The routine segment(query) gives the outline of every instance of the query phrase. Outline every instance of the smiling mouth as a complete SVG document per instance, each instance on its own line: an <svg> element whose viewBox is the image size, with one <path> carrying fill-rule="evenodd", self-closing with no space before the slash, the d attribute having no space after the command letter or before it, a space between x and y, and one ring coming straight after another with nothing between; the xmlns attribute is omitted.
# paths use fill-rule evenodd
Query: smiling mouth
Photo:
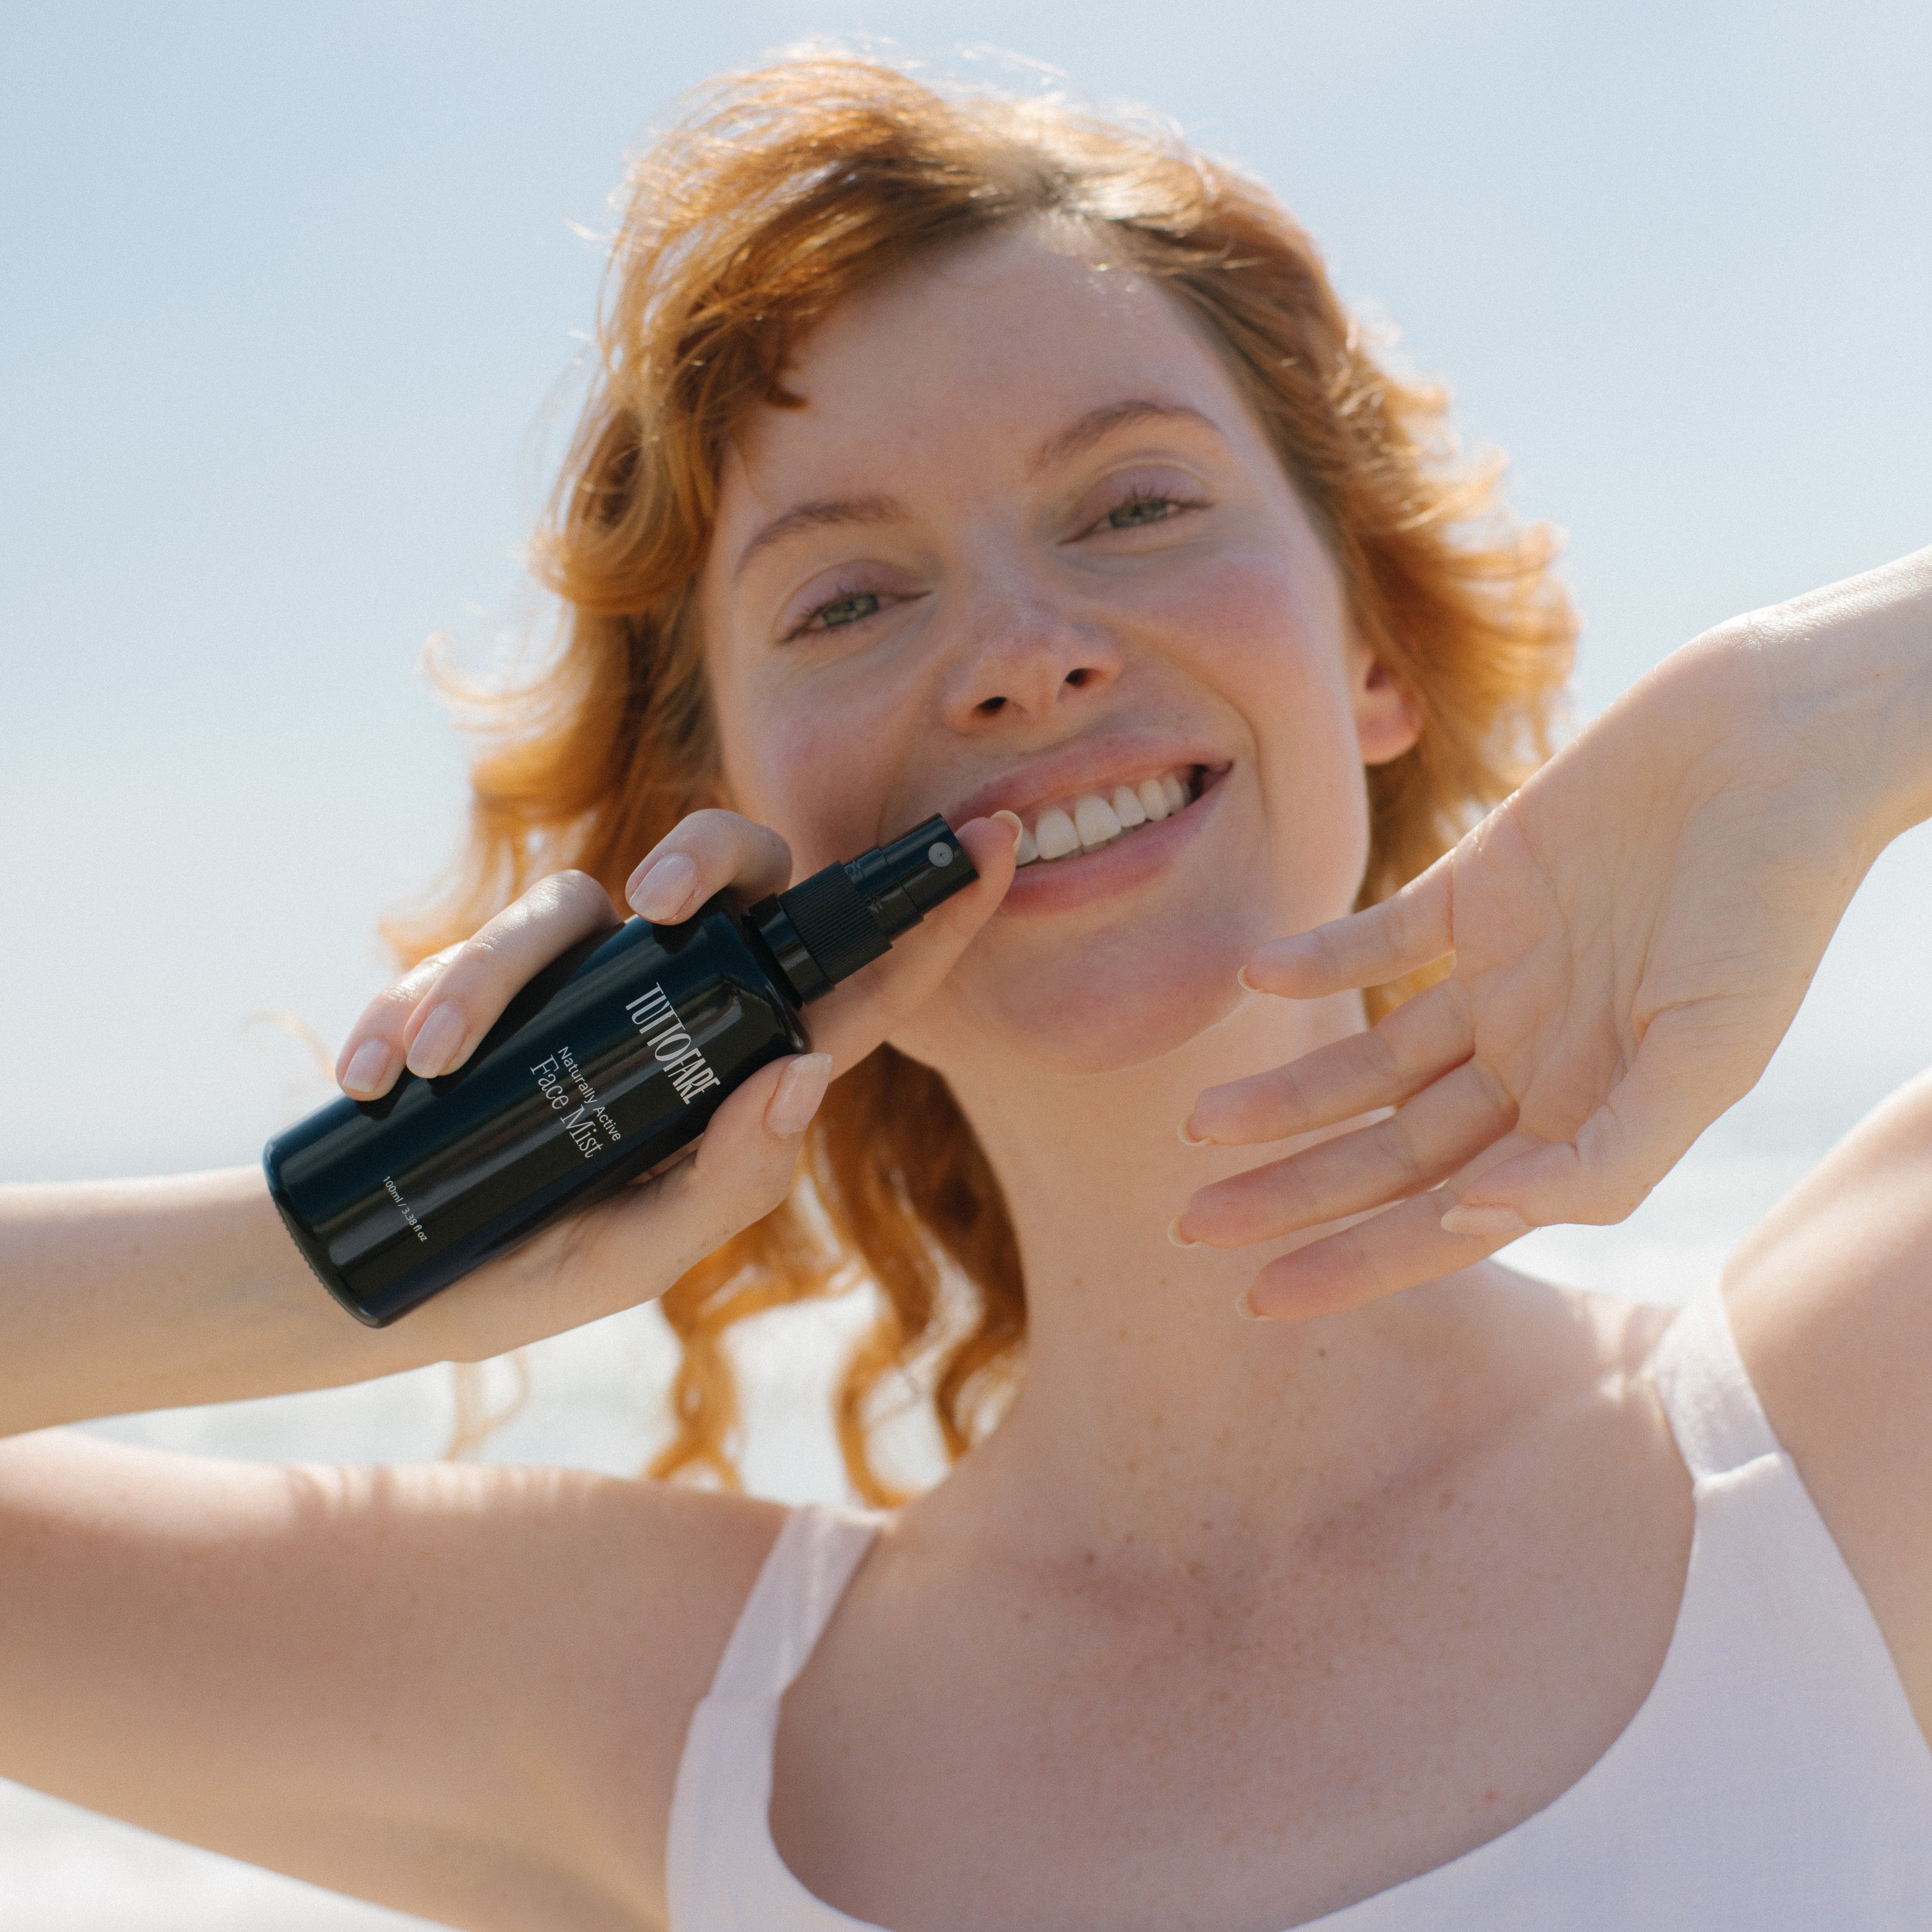
<svg viewBox="0 0 1932 1932"><path fill-rule="evenodd" d="M1130 836L1143 826L1170 818L1186 808L1202 791L1204 767L1186 764L1142 779L1136 785L1118 785L1108 795L1093 791L1046 804L1036 810L1030 824L1023 823L1015 855L1017 866L1055 861L1094 850Z"/></svg>

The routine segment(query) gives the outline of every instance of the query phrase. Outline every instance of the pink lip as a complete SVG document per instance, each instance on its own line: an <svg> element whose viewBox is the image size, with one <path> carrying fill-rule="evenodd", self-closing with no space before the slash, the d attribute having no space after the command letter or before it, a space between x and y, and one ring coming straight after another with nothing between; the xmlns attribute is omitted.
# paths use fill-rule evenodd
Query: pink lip
<svg viewBox="0 0 1932 1932"><path fill-rule="evenodd" d="M1133 890L1164 868L1201 833L1218 804L1221 786L1211 782L1184 810L1163 820L1150 823L1096 850L1051 861L1039 860L1018 870L995 916L1030 916L1070 911Z"/></svg>
<svg viewBox="0 0 1932 1932"><path fill-rule="evenodd" d="M1115 788L1179 767L1202 766L1216 774L1226 770L1226 758L1199 743L1145 734L1088 739L1012 769L946 809L945 816L955 826L1004 808L1024 818L1036 807L1090 792L1108 797ZM1132 836L1144 838L1154 828L1144 828ZM1075 863L1071 859L1049 862L1058 866Z"/></svg>

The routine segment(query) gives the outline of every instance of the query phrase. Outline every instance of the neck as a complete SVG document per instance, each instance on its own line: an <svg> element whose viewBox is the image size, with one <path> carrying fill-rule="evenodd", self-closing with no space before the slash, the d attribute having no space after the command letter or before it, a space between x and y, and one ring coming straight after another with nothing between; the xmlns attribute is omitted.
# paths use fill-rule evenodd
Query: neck
<svg viewBox="0 0 1932 1932"><path fill-rule="evenodd" d="M1236 1298L1267 1260L1334 1231L1328 1226L1238 1250L1174 1247L1165 1231L1198 1186L1288 1154L1306 1141L1240 1148L1190 1148L1176 1132L1202 1088L1281 1063L1363 1025L1358 1000L1301 1004L1255 999L1172 1055L1106 1075L954 1080L955 1089L1001 1180L1018 1240L1029 1306L1024 1381L1007 1417L947 1487L968 1507L974 1494L1023 1486L1030 1506L1000 1520L1028 1521L1055 1546L1102 1544L1159 1564L1190 1561L1269 1526L1271 1543L1298 1517L1318 1522L1343 1497L1439 1450L1457 1379L1449 1365L1474 1344L1466 1281L1451 1282L1302 1324L1251 1321L1237 1312Z"/></svg>

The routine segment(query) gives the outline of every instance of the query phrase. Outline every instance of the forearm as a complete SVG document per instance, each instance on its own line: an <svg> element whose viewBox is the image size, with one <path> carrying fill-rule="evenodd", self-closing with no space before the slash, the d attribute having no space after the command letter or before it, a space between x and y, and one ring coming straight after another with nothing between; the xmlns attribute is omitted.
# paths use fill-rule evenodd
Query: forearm
<svg viewBox="0 0 1932 1932"><path fill-rule="evenodd" d="M163 1179L0 1188L0 1436L110 1414L263 1396L367 1379L422 1364L425 1336L364 1329L327 1296L282 1228L259 1170L245 1168Z"/></svg>
<svg viewBox="0 0 1932 1932"><path fill-rule="evenodd" d="M1872 856L1901 832L1932 817L1932 548L1756 614L1742 622L1764 654L1783 712L1794 730L1828 763L1847 788Z"/></svg>

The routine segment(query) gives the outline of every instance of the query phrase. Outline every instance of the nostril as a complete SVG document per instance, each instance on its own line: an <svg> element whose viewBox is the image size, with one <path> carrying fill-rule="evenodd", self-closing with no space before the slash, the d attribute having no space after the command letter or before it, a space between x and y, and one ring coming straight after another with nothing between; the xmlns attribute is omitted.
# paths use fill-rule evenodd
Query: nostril
<svg viewBox="0 0 1932 1932"><path fill-rule="evenodd" d="M1076 668L1067 674L1064 681L1066 685L1076 688L1083 688L1090 680L1093 675L1092 671L1086 668Z"/></svg>
<svg viewBox="0 0 1932 1932"><path fill-rule="evenodd" d="M998 714L1005 706L1007 701L1004 696L995 695L982 700L975 708L979 715L989 716Z"/></svg>

